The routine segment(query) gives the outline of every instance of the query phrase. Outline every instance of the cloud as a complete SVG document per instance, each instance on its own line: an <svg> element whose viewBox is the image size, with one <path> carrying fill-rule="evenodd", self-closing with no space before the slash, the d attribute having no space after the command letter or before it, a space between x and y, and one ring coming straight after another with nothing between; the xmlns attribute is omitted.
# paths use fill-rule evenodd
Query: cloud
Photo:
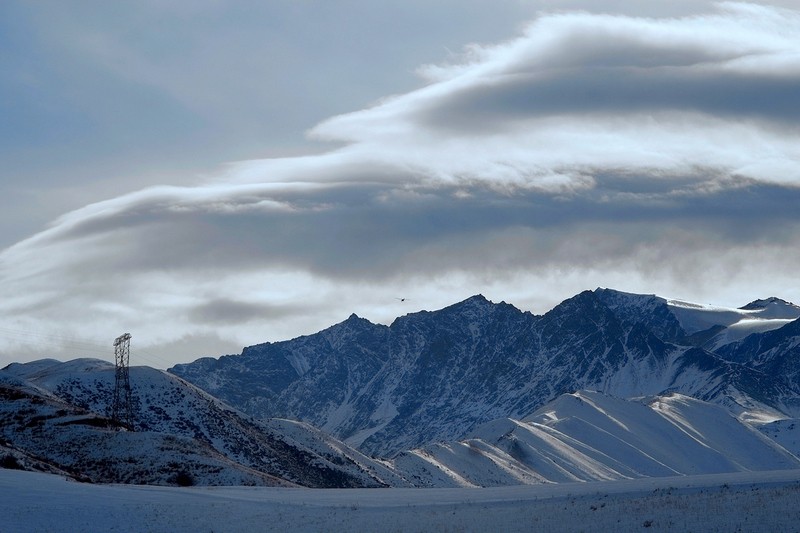
<svg viewBox="0 0 800 533"><path fill-rule="evenodd" d="M241 162L214 181L191 187L155 187L88 206L59 218L47 230L0 253L0 313L20 330L44 326L96 336L137 329L151 346L193 346L210 335L219 342L256 343L316 331L355 312L384 323L411 309L399 307L394 297L405 296L416 308L435 308L478 292L541 312L577 291L601 285L686 298L713 297L730 306L773 294L800 301L792 281L800 253L800 135L793 95L800 94L800 12L740 3L724 3L713 13L676 19L566 13L539 16L519 38L493 46L472 46L459 63L422 69L431 82L421 89L387 99L370 108L329 119L312 130L314 136L346 144L321 155ZM192 354L163 354L175 363Z"/></svg>
<svg viewBox="0 0 800 533"><path fill-rule="evenodd" d="M223 298L202 303L189 311L189 319L195 323L211 326L218 325L247 323L257 320L268 320L273 317L285 317L291 315L292 311L300 312L301 307L294 305L274 306Z"/></svg>
<svg viewBox="0 0 800 533"><path fill-rule="evenodd" d="M693 166L714 167L766 181L797 180L799 175L783 176L798 160L795 95L800 84L800 21L796 11L725 2L718 13L677 19L650 19L577 13L543 16L530 25L524 36L493 47L472 46L464 64L423 69L436 82L421 90L390 99L370 109L329 119L311 131L318 138L352 142L351 149L416 166L445 180L482 179L488 182L548 186L554 174L576 182L597 169L613 167L683 174ZM443 151L452 157L436 157Z"/></svg>

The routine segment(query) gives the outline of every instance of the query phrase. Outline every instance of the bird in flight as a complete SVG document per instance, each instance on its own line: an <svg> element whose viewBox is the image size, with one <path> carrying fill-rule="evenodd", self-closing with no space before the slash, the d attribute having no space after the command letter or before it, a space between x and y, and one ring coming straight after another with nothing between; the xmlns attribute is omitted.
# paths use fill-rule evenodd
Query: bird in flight
<svg viewBox="0 0 800 533"><path fill-rule="evenodd" d="M400 298L396 297L395 299L396 299L402 302L406 301L406 298Z"/></svg>

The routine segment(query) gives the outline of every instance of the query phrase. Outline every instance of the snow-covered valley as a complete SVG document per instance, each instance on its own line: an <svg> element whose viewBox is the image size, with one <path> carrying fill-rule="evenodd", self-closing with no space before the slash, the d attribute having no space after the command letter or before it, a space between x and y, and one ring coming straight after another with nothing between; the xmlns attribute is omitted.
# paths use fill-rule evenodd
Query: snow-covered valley
<svg viewBox="0 0 800 533"><path fill-rule="evenodd" d="M328 531L417 532L439 531L466 532L502 531L599 532L679 531L684 532L763 532L796 531L800 516L800 470L725 474L585 483L554 484L476 489L286 489L251 487L219 487L187 488L80 484L49 475L0 469L0 511L2 530L9 533L76 531L89 532L217 532L284 531L305 532Z"/></svg>

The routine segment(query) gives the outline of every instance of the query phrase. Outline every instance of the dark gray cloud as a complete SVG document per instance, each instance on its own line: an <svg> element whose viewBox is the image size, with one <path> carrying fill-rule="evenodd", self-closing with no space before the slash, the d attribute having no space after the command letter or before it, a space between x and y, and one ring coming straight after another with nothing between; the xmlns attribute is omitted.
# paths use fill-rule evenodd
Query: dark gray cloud
<svg viewBox="0 0 800 533"><path fill-rule="evenodd" d="M756 118L795 126L798 111L795 102L800 86L800 67L795 56L797 12L773 11L747 4L724 4L718 14L678 19L633 19L629 17L564 14L543 17L529 27L524 37L498 46L473 49L473 68L432 69L432 74L453 85L450 91L429 94L417 105L420 120L430 125L463 133L520 120L552 115L623 114L674 112L706 113L718 117ZM743 27L744 18L753 21L751 26Z"/></svg>
<svg viewBox="0 0 800 533"><path fill-rule="evenodd" d="M783 76L763 77L733 72L722 72L699 68L660 67L649 69L625 67L603 68L592 66L568 72L508 76L491 85L477 86L450 96L444 105L437 106L427 113L423 110L420 119L427 125L456 131L460 134L505 127L514 122L557 115L582 115L593 114L617 116L621 114L642 113L657 115L668 113L702 113L721 118L775 122L778 126L796 130L800 111L797 101L800 90L800 71Z"/></svg>
<svg viewBox="0 0 800 533"><path fill-rule="evenodd" d="M225 298L208 301L189 311L189 319L193 322L207 326L213 326L259 322L265 322L276 317L284 317L303 312L303 308L298 305L287 305L279 306L240 301Z"/></svg>
<svg viewBox="0 0 800 533"><path fill-rule="evenodd" d="M567 197L539 191L518 191L510 195L485 186L417 188L412 192L385 184L321 187L299 193L265 191L261 197L252 191L232 209L221 209L217 199L182 205L182 191L174 190L170 199L156 193L149 203L143 198L124 210L90 218L48 237L49 244L59 243L85 250L86 256L65 269L78 279L91 272L104 278L139 272L178 273L192 270L247 271L278 267L307 271L328 278L359 280L383 280L431 269L450 270L466 264L488 269L505 267L510 256L518 268L525 264L547 265L571 259L556 252L563 242L603 227L608 241L617 240L620 246L610 249L598 248L594 255L624 256L637 247L667 239L670 231L681 230L700 236L699 246L748 246L762 242L782 242L797 226L800 189L742 179L736 187L716 188L714 174L703 180L693 177L648 176L611 174L595 176L592 190Z"/></svg>

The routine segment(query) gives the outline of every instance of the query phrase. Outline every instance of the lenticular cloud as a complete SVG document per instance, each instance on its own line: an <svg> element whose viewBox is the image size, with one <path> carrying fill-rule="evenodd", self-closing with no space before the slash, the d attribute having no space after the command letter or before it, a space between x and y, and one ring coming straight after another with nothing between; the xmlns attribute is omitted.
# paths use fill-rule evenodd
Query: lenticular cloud
<svg viewBox="0 0 800 533"><path fill-rule="evenodd" d="M341 147L315 156L241 162L214 182L191 187L157 187L86 207L56 220L49 229L0 253L0 317L24 330L137 330L159 343L214 334L244 343L265 340L253 327L268 316L271 340L314 331L356 311L376 320L389 320L401 312L384 306L401 291L420 307L433 308L484 290L491 297L520 303L536 294L552 303L580 290L602 285L638 292L673 290L666 295L714 297L713 288L750 300L791 287L800 247L796 205L800 202L800 106L800 12L742 3L721 3L711 15L657 19L575 13L544 15L532 22L522 36L494 46L472 45L458 63L421 68L427 84L414 92L389 97L370 108L329 119L309 132L314 137L343 143Z"/></svg>
<svg viewBox="0 0 800 533"><path fill-rule="evenodd" d="M800 88L800 12L736 3L723 3L715 14L675 19L652 19L572 13L544 16L531 24L523 36L494 47L471 46L463 64L427 67L421 71L433 82L423 89L387 100L373 108L327 120L311 132L319 138L352 142L351 150L414 167L427 177L436 176L446 182L480 181L539 187L561 192L565 179L584 187L587 175L600 172L645 172L654 176L696 173L707 175L710 167L723 175L744 177L772 183L795 184L800 182L796 95Z"/></svg>

